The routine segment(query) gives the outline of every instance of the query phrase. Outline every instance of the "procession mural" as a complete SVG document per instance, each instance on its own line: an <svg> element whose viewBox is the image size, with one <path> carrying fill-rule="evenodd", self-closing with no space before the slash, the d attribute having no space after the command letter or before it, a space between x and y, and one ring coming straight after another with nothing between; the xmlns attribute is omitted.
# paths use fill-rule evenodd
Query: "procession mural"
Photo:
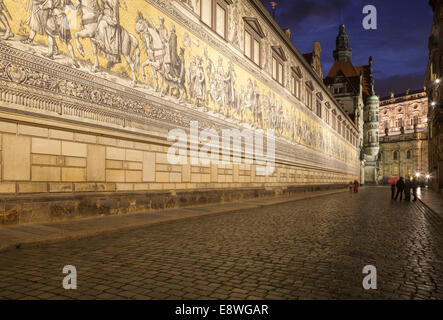
<svg viewBox="0 0 443 320"><path fill-rule="evenodd" d="M296 104L280 95L273 89L253 77L251 73L227 58L145 0L0 0L0 23L2 42L19 49L127 86L151 94L171 100L178 104L256 129L274 129L276 134L290 142L306 146L351 164L355 159L355 150L341 138L315 120L301 103ZM228 34L229 40L237 47L241 46L241 10L231 9L234 16ZM199 6L200 0L180 1L194 11ZM236 0L233 8L241 7ZM264 49L263 56L267 57L268 53Z"/></svg>

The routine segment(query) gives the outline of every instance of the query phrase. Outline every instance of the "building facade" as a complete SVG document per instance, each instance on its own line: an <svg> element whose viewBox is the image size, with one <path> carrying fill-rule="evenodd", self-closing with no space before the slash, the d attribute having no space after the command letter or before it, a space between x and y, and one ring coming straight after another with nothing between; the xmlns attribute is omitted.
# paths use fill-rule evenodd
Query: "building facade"
<svg viewBox="0 0 443 320"><path fill-rule="evenodd" d="M286 193L301 189L311 190L320 186L341 186L359 177L359 155L358 128L280 27L258 0L188 0L184 1L140 0L125 1L109 0L88 0L79 2L76 8L66 6L65 1L49 1L40 6L37 1L3 0L13 19L4 16L9 28L0 44L0 134L1 164L0 187L0 225L66 219L98 214L121 214L155 209ZM262 155L258 153L260 145L249 140L248 131L256 137L269 131ZM244 146L237 162L230 141L239 137ZM220 143L225 130L231 133L227 145ZM258 169L271 163L271 170L260 174ZM185 140L179 145L171 131ZM222 148L207 148L209 142ZM227 154L228 161L219 161ZM177 162L175 150L181 156ZM271 153L275 145L275 158Z"/></svg>
<svg viewBox="0 0 443 320"><path fill-rule="evenodd" d="M370 57L368 65L356 66L351 62L352 50L349 46L349 38L345 31L345 27L343 24L339 26L339 33L336 39L336 49L333 53L334 59L334 63L324 81L330 91L334 96L338 102L343 112L347 114L349 118L353 120L355 126L359 130L351 138L356 144L360 150L360 183L376 184L378 180L378 157L379 147L378 134L379 100L374 91L374 82L372 72L372 57Z"/></svg>
<svg viewBox="0 0 443 320"><path fill-rule="evenodd" d="M428 156L428 100L426 92L423 90L412 91L406 90L408 92L396 95L392 93L389 97L382 98L380 102L380 125L379 130L380 144L379 167L380 168L379 177L380 182L386 183L391 177L410 177L417 176L421 181L425 182L429 179Z"/></svg>
<svg viewBox="0 0 443 320"><path fill-rule="evenodd" d="M427 89L427 93L429 98L429 169L431 178L430 185L437 191L442 192L443 188L443 82L443 5L441 1L437 0L431 0L429 3L434 12L434 23L429 40L429 61L424 84Z"/></svg>

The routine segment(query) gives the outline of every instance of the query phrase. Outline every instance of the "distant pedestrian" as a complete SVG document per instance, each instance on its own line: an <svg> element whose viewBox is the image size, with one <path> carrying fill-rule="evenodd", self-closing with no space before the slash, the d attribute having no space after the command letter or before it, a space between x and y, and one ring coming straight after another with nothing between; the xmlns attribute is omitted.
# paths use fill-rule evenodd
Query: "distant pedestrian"
<svg viewBox="0 0 443 320"><path fill-rule="evenodd" d="M355 180L354 183L354 188L353 186L354 190L354 193L358 193L359 189L359 184L357 180Z"/></svg>
<svg viewBox="0 0 443 320"><path fill-rule="evenodd" d="M410 178L407 178L405 182L405 189L404 187L405 199L406 201L410 201L411 199L411 190L412 184Z"/></svg>
<svg viewBox="0 0 443 320"><path fill-rule="evenodd" d="M352 192L353 191L354 183L351 181L349 184L349 191Z"/></svg>
<svg viewBox="0 0 443 320"><path fill-rule="evenodd" d="M400 202L403 198L403 194L405 186L404 179L403 177L400 177L396 184L397 192L395 198L395 200L397 200L399 195L400 195Z"/></svg>
<svg viewBox="0 0 443 320"><path fill-rule="evenodd" d="M416 178L417 177L414 177L412 182L411 185L413 193L414 198L413 201L416 202L417 200L417 194L418 182Z"/></svg>

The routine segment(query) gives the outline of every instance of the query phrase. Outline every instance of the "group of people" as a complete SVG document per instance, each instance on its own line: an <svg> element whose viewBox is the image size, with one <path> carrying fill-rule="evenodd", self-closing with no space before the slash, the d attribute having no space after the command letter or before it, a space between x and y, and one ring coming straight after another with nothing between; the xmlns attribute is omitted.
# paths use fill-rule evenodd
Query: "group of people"
<svg viewBox="0 0 443 320"><path fill-rule="evenodd" d="M412 193L414 197L413 200L414 202L417 201L417 194L418 182L415 176L411 182L410 178L405 180L402 176L395 184L391 184L391 199L396 201L400 195L400 201L403 200L403 193L405 196L405 200L407 201L411 201L411 190L412 188Z"/></svg>

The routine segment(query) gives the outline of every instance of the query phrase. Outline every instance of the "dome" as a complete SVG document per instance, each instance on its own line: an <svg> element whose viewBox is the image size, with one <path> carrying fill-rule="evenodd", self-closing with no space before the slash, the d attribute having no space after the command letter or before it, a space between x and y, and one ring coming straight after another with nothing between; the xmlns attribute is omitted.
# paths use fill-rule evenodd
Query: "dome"
<svg viewBox="0 0 443 320"><path fill-rule="evenodd" d="M374 95L370 96L367 100L367 102L375 102L379 103L379 99L378 96Z"/></svg>

